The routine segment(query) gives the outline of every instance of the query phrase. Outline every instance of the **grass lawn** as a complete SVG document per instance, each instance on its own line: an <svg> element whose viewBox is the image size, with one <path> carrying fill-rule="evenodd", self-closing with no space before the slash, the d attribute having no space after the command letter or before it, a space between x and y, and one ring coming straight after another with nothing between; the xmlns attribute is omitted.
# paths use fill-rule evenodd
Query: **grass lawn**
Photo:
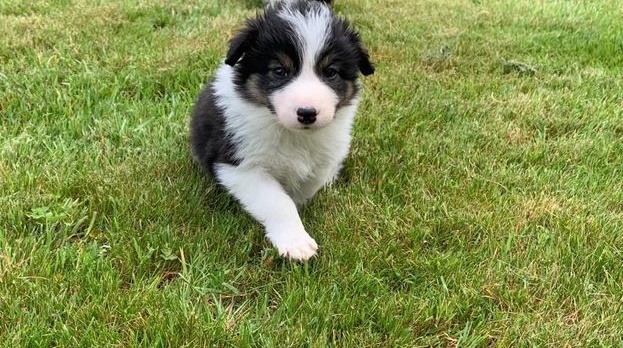
<svg viewBox="0 0 623 348"><path fill-rule="evenodd" d="M319 255L306 265L282 261L263 238L263 230L229 197L215 188L192 162L187 144L187 124L194 97L225 55L228 40L242 21L261 7L261 0L171 0L167 1L3 0L0 4L0 347L171 346L291 347L470 346L622 346L623 337L623 1L439 0L336 0L336 10L357 24L376 64L377 73L364 81L364 94L343 179L321 192L303 211L304 225L321 246Z"/></svg>

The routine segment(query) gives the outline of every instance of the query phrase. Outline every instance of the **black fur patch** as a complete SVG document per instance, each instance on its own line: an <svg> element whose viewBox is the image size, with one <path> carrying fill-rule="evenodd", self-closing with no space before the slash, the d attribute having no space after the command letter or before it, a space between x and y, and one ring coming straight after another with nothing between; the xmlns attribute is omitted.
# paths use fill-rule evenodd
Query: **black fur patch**
<svg viewBox="0 0 623 348"><path fill-rule="evenodd" d="M216 106L212 86L205 87L199 96L194 108L190 124L190 143L193 156L198 163L208 172L214 175L213 168L213 163L224 163L237 165L239 161L235 157L235 146L229 139L226 133L225 126L225 121L222 110Z"/></svg>

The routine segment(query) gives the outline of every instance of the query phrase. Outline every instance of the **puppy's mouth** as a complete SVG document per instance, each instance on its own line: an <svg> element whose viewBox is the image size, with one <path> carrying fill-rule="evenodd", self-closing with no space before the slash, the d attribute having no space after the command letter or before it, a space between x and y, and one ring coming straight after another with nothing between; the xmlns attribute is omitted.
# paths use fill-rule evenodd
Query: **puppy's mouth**
<svg viewBox="0 0 623 348"><path fill-rule="evenodd" d="M304 125L285 125L283 126L293 131L308 132L313 132L320 129L324 128L324 126Z"/></svg>

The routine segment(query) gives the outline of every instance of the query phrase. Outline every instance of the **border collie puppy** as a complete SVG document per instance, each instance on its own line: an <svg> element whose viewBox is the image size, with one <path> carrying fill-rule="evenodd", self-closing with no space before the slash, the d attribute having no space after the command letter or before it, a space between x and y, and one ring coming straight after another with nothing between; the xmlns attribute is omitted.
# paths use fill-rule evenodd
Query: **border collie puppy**
<svg viewBox="0 0 623 348"><path fill-rule="evenodd" d="M284 0L270 5L254 19L249 19L244 27L232 40L225 60L216 73L214 80L203 89L196 103L190 124L190 142L194 159L238 200L249 213L264 226L267 237L282 256L297 260L306 260L316 254L317 244L306 231L299 216L297 208L313 196L318 190L336 177L349 150L350 134L358 103L359 89L358 74L371 75L374 69L357 33L346 20L336 16L327 0Z"/></svg>
<svg viewBox="0 0 623 348"><path fill-rule="evenodd" d="M289 2L298 1L296 0L263 0L266 5L271 4L269 5L274 5L280 2ZM330 4L332 4L333 0L316 0L319 1L324 2Z"/></svg>

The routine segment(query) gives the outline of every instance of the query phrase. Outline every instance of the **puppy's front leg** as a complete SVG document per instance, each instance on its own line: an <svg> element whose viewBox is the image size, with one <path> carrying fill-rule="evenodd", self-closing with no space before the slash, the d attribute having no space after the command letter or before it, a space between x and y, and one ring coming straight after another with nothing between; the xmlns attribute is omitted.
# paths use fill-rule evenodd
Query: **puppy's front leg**
<svg viewBox="0 0 623 348"><path fill-rule="evenodd" d="M296 205L277 180L269 174L260 169L254 168L246 168L224 164L217 164L215 168L217 179L232 195L236 197L248 212L265 227L267 237L277 249L280 255L297 260L306 260L316 254L317 244L305 230L297 211Z"/></svg>

